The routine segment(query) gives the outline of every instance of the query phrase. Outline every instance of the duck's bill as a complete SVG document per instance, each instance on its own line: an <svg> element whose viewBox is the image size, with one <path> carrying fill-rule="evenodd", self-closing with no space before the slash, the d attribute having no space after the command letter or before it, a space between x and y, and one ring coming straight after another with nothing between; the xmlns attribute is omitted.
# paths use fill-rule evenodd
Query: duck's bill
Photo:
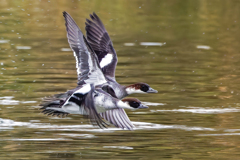
<svg viewBox="0 0 240 160"><path fill-rule="evenodd" d="M141 104L142 105L138 107L138 109L142 109L149 108L148 106Z"/></svg>
<svg viewBox="0 0 240 160"><path fill-rule="evenodd" d="M146 92L149 93L158 93L158 91L153 89L154 88L148 88L150 89Z"/></svg>

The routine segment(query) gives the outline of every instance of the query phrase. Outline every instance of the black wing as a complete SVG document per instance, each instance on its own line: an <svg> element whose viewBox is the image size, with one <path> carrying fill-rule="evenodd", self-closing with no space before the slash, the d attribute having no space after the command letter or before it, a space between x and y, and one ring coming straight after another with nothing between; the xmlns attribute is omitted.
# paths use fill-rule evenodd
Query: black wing
<svg viewBox="0 0 240 160"><path fill-rule="evenodd" d="M65 19L66 24L65 22L67 32L67 36L69 44L74 53L74 55L76 59L76 65L78 76L78 84L81 85L85 83L97 85L101 84L106 83L106 80L104 74L103 74L98 61L97 57L94 52L91 48L83 34L73 19L67 12L63 12L63 15Z"/></svg>
<svg viewBox="0 0 240 160"><path fill-rule="evenodd" d="M87 39L96 54L97 54L100 65L105 76L110 78L115 79L115 70L117 63L117 56L115 50L114 50L112 42L103 24L98 16L94 13L91 15L90 13L90 16L91 20L85 19L87 20L86 25L86 31Z"/></svg>

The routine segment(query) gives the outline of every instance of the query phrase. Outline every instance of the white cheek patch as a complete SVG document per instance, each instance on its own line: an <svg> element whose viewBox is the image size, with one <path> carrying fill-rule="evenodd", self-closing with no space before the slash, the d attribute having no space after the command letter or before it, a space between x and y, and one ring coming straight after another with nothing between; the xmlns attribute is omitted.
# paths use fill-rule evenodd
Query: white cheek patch
<svg viewBox="0 0 240 160"><path fill-rule="evenodd" d="M112 62L113 56L113 55L109 53L110 54L108 54L103 58L102 59L100 63L100 67L102 68L106 66Z"/></svg>
<svg viewBox="0 0 240 160"><path fill-rule="evenodd" d="M127 94L131 94L138 93L142 94L146 92L141 91L140 89L130 88L126 88L126 90Z"/></svg>
<svg viewBox="0 0 240 160"><path fill-rule="evenodd" d="M129 106L130 105L120 100L117 104L118 107L125 109L133 109L133 108Z"/></svg>

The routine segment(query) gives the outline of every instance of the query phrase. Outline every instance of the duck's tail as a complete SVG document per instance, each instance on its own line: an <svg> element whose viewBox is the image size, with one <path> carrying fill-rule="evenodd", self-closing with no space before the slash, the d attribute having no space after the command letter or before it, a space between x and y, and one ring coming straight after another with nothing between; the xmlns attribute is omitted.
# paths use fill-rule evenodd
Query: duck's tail
<svg viewBox="0 0 240 160"><path fill-rule="evenodd" d="M43 106L39 109L43 111L40 113L42 113L49 116L53 116L64 117L68 115L69 113L63 111L61 107L62 105L65 101L68 96L68 94L66 93L60 93L62 94L57 94L51 97L48 97L44 98L43 102L39 105L41 106Z"/></svg>

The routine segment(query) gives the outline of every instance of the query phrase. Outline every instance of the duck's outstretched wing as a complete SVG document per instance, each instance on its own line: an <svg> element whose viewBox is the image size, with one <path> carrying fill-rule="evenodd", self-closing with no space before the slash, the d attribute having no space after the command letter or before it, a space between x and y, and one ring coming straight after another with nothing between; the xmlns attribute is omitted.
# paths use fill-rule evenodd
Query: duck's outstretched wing
<svg viewBox="0 0 240 160"><path fill-rule="evenodd" d="M76 59L76 65L78 76L78 84L81 85L86 83L90 84L94 84L94 86L101 84L106 83L106 80L104 75L100 67L97 56L96 55L91 47L88 43L86 39L81 31L73 19L67 12L63 12L63 15L65 19L66 24L65 22L67 32L67 36L69 44L74 53L74 55Z"/></svg>
<svg viewBox="0 0 240 160"><path fill-rule="evenodd" d="M99 113L98 113L94 104L94 89L93 85L91 85L91 89L87 95L84 102L84 110L86 111L87 115L86 115L92 124L95 125L99 126L101 128L108 128L106 127L108 124L104 122Z"/></svg>
<svg viewBox="0 0 240 160"><path fill-rule="evenodd" d="M109 110L107 111L99 114L103 117L101 118L103 118L108 121L115 126L119 128L125 129L123 128L125 128L129 130L133 130L134 126L131 122L126 113L124 109L120 108L118 109Z"/></svg>
<svg viewBox="0 0 240 160"><path fill-rule="evenodd" d="M86 28L85 26L86 31L87 39L96 54L97 54L101 69L106 77L111 77L109 78L115 79L115 70L117 63L117 55L113 47L113 45L108 33L107 32L102 22L98 16L94 13L91 15L90 13L90 16L91 20L87 19L86 20Z"/></svg>

